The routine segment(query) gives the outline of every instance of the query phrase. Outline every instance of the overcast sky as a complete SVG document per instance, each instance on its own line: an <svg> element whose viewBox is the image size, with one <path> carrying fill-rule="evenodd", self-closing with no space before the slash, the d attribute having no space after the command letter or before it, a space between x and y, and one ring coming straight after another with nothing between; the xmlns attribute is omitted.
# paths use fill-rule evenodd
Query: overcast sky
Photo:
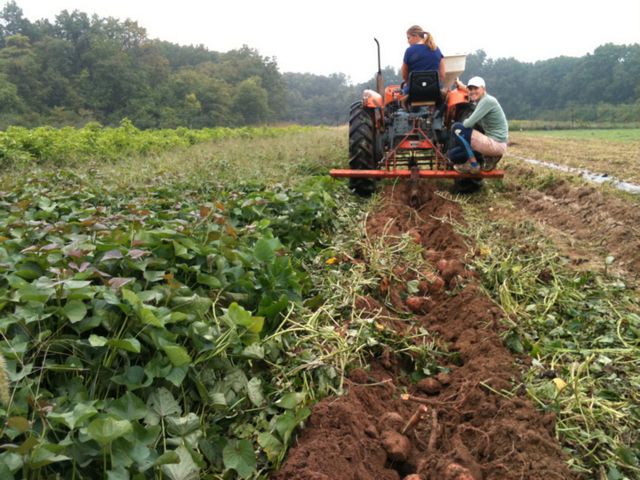
<svg viewBox="0 0 640 480"><path fill-rule="evenodd" d="M581 56L608 42L622 44L640 43L640 0L536 0L525 2L515 0L391 1L367 0L285 0L204 0L16 0L26 17L33 21L44 18L52 19L62 10L78 10L91 14L135 20L147 30L148 36L184 45L202 44L211 50L223 52L246 45L256 49L264 56L275 57L282 72L308 72L325 75L338 72L345 73L355 83L371 78L377 67L374 37L380 40L382 64L399 68L406 45L405 31L414 23L431 32L444 54L471 53L483 48L490 58L510 57L529 62L561 56Z"/></svg>

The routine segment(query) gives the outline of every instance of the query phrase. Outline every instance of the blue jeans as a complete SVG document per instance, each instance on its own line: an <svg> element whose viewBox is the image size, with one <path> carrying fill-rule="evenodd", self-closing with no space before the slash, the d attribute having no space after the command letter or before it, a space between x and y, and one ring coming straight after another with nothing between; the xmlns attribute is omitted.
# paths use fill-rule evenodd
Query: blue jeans
<svg viewBox="0 0 640 480"><path fill-rule="evenodd" d="M470 146L472 129L464 127L460 121L453 124L451 130L451 134L453 137L455 142L452 147L447 151L447 156L450 161L455 164L460 164L466 162L470 157L474 156Z"/></svg>

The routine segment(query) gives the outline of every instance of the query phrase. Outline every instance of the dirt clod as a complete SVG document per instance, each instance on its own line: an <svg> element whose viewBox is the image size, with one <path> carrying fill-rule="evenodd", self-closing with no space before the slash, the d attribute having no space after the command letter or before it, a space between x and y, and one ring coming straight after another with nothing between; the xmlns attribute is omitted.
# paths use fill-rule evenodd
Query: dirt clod
<svg viewBox="0 0 640 480"><path fill-rule="evenodd" d="M371 424L368 424L364 429L364 433L371 438L377 438L378 436L378 432L375 426Z"/></svg>

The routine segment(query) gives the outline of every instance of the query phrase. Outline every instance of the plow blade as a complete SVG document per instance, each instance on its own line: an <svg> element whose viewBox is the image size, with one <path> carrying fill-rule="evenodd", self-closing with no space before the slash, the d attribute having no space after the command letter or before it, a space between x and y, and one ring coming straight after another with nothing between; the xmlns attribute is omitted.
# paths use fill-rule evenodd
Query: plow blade
<svg viewBox="0 0 640 480"><path fill-rule="evenodd" d="M367 178L372 179L395 178L412 178L412 170L363 170L341 169L331 169L330 176L337 178ZM492 179L504 178L504 170L495 170L473 174L463 174L453 170L419 170L415 172L420 178L443 179L485 178Z"/></svg>

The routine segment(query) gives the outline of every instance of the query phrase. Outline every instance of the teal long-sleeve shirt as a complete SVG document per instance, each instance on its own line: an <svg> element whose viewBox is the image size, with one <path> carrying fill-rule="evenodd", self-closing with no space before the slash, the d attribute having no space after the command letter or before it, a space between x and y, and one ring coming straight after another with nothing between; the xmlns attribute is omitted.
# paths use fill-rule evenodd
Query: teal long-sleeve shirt
<svg viewBox="0 0 640 480"><path fill-rule="evenodd" d="M463 121L463 126L467 128L473 128L476 124L483 128L485 135L501 143L506 143L508 140L508 124L504 113L496 98L486 93L478 102L474 111L467 119Z"/></svg>

